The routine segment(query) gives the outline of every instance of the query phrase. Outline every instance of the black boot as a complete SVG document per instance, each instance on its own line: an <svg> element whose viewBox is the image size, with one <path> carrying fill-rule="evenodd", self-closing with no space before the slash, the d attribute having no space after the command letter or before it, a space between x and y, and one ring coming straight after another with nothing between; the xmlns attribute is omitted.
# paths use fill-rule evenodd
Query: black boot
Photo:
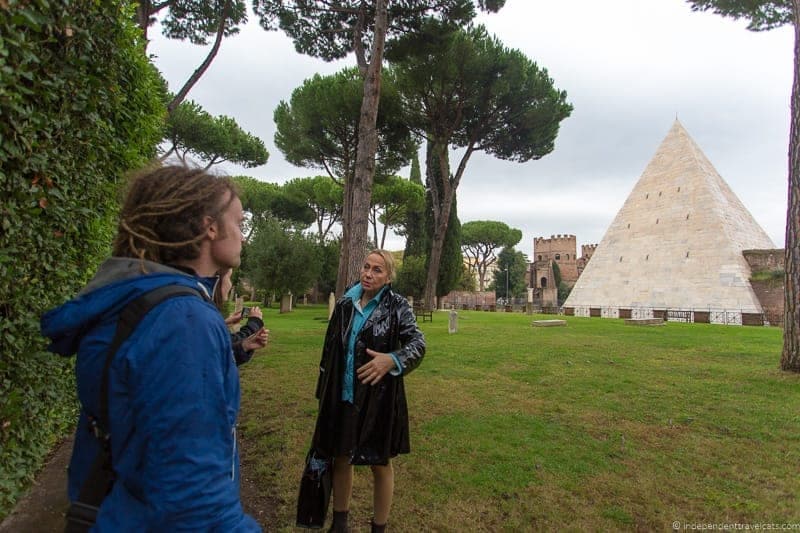
<svg viewBox="0 0 800 533"><path fill-rule="evenodd" d="M377 525L373 519L371 522L371 532L374 533L384 533L386 528L386 524L385 523L381 525Z"/></svg>
<svg viewBox="0 0 800 533"><path fill-rule="evenodd" d="M349 511L333 511L333 520L330 528L327 533L349 533L350 531L348 524L348 515Z"/></svg>

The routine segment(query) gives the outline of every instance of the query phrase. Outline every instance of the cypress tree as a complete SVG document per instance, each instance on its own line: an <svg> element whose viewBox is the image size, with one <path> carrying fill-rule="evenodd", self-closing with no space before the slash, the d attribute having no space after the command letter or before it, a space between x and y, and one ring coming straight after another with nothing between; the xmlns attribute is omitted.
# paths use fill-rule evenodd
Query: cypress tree
<svg viewBox="0 0 800 533"><path fill-rule="evenodd" d="M437 297L443 296L456 289L462 276L463 264L463 258L461 248L461 225L457 213L457 199L454 197L449 219L448 227L445 239L437 284Z"/></svg>
<svg viewBox="0 0 800 533"><path fill-rule="evenodd" d="M430 207L426 200L426 206L418 210L413 210L409 209L407 213L406 230L406 240L404 253L404 257L423 257L427 255L428 249L428 239L426 238L424 222L426 218L426 210ZM420 168L419 157L418 153L412 159L411 169L409 181L423 185Z"/></svg>

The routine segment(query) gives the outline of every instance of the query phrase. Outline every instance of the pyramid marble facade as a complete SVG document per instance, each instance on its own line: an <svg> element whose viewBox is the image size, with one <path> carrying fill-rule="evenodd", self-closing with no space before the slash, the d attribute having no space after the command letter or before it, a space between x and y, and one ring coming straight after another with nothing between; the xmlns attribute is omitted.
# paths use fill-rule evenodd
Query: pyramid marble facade
<svg viewBox="0 0 800 533"><path fill-rule="evenodd" d="M596 315L602 309L601 316L618 316L622 308L634 318L649 318L657 309L744 313L761 313L761 306L749 282L750 268L742 252L749 249L774 249L774 244L711 164L677 119L611 224L564 305L565 310L578 316Z"/></svg>

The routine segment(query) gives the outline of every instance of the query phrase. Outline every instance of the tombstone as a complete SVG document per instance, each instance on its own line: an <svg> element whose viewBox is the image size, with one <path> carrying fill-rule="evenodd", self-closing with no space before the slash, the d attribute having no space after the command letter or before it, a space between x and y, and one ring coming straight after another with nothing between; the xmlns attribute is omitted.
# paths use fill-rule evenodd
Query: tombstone
<svg viewBox="0 0 800 533"><path fill-rule="evenodd" d="M286 313L291 312L292 308L292 294L286 294L281 296L280 305L280 313L282 314Z"/></svg>
<svg viewBox="0 0 800 533"><path fill-rule="evenodd" d="M308 303L307 298L308 298L307 294L304 294L303 297L303 304L305 307Z"/></svg>
<svg viewBox="0 0 800 533"><path fill-rule="evenodd" d="M448 333L452 334L457 332L457 321L458 313L454 310L449 311L449 316Z"/></svg>
<svg viewBox="0 0 800 533"><path fill-rule="evenodd" d="M547 320L537 320L532 322L532 327L560 327L567 326L566 320L558 319L551 319Z"/></svg>
<svg viewBox="0 0 800 533"><path fill-rule="evenodd" d="M336 302L335 294L332 292L330 292L328 300L328 320L330 320L334 311L335 306Z"/></svg>

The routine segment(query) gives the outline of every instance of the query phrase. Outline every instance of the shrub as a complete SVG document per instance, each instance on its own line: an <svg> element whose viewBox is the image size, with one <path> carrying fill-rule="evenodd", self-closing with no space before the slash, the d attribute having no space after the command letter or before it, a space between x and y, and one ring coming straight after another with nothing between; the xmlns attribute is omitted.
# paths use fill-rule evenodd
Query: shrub
<svg viewBox="0 0 800 533"><path fill-rule="evenodd" d="M572 289L573 288L563 281L558 284L557 293L557 302L560 307L566 300L571 292Z"/></svg>
<svg viewBox="0 0 800 533"><path fill-rule="evenodd" d="M786 272L782 269L775 269L773 270L766 270L754 271L749 279L752 281L762 281L779 282L783 281Z"/></svg>
<svg viewBox="0 0 800 533"><path fill-rule="evenodd" d="M427 270L426 265L426 258L422 256L405 256L402 263L397 273L396 279L393 285L395 291L405 296L411 296L416 299L421 299L423 295L426 281Z"/></svg>
<svg viewBox="0 0 800 533"><path fill-rule="evenodd" d="M60 359L44 351L44 340L39 336L38 317L41 312L74 295L108 253L116 210L118 182L125 172L154 156L163 126L164 83L145 55L141 35L133 21L134 6L127 1L79 1L66 3L43 0L0 0L0 233L0 428L0 518L4 517L41 464L47 452L74 422L76 406L71 359Z"/></svg>

